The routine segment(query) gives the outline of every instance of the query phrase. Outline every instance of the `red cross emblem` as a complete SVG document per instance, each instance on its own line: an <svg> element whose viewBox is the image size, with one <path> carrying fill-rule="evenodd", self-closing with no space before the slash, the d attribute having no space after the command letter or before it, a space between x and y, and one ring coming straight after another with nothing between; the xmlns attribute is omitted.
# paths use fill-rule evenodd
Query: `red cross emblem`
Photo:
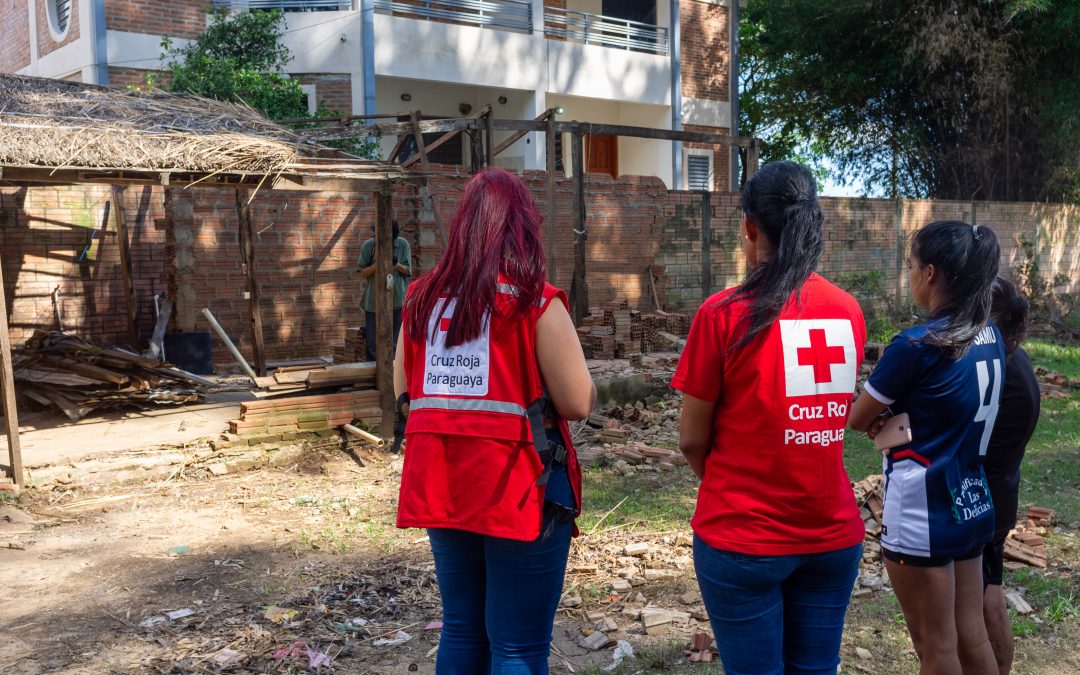
<svg viewBox="0 0 1080 675"><path fill-rule="evenodd" d="M448 332L449 330L451 318L445 317L440 319L440 324L439 329L443 332Z"/></svg>
<svg viewBox="0 0 1080 675"><path fill-rule="evenodd" d="M828 346L825 329L813 329L809 331L810 347L798 348L797 353L798 365L803 366L809 365L813 367L815 383L826 383L832 381L831 365L836 364L846 363L845 350L842 346Z"/></svg>

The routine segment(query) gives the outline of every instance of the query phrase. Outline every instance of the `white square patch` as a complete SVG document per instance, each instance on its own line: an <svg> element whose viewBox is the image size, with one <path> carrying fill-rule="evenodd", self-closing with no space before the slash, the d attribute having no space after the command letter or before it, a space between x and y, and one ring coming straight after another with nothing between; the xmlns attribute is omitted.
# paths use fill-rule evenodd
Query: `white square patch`
<svg viewBox="0 0 1080 675"><path fill-rule="evenodd" d="M842 319L819 319L815 320L779 320L784 357L786 392L788 397L843 393L854 393L856 381L856 353L853 331L850 320Z"/></svg>
<svg viewBox="0 0 1080 675"><path fill-rule="evenodd" d="M456 305L454 298L437 302L428 324L423 392L428 395L487 396L489 384L490 349L490 317L484 316L481 334L477 339L452 347L446 345L447 330ZM442 311L445 304L446 312Z"/></svg>

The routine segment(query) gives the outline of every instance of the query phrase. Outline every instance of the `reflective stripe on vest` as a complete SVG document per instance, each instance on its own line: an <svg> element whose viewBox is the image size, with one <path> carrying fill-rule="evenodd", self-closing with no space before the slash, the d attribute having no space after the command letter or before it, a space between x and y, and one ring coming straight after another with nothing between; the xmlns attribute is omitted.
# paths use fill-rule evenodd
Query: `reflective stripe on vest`
<svg viewBox="0 0 1080 675"><path fill-rule="evenodd" d="M516 403L483 399L467 399L424 397L410 401L410 411L427 409L432 410L447 410L477 412L477 411L509 414L524 417L528 416L525 408Z"/></svg>
<svg viewBox="0 0 1080 675"><path fill-rule="evenodd" d="M501 282L497 284L497 292L500 293L517 297L520 295L520 291L518 287L514 285ZM544 307L545 303L545 298L541 295L535 304L539 307Z"/></svg>

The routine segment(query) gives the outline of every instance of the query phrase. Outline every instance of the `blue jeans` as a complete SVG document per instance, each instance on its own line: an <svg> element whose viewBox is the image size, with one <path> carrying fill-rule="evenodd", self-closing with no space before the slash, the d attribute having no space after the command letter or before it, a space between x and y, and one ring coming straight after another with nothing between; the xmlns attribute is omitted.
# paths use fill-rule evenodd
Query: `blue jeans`
<svg viewBox="0 0 1080 675"><path fill-rule="evenodd" d="M862 553L862 545L819 554L776 556L755 556L715 549L695 535L694 560L698 581L726 675L790 675L796 673L836 675L843 624Z"/></svg>
<svg viewBox="0 0 1080 675"><path fill-rule="evenodd" d="M374 361L376 357L376 313L368 310L365 314L365 357L366 361ZM393 321L394 349L396 349L397 342L402 322L402 308L397 308L393 310Z"/></svg>
<svg viewBox="0 0 1080 675"><path fill-rule="evenodd" d="M539 539L529 542L481 535L454 529L428 529L443 607L443 627L436 662L436 672L440 675L542 675L548 673L548 660L554 617L562 591L572 531L571 522L555 523L545 519ZM548 483L548 499L559 504L573 504L565 466L553 470Z"/></svg>

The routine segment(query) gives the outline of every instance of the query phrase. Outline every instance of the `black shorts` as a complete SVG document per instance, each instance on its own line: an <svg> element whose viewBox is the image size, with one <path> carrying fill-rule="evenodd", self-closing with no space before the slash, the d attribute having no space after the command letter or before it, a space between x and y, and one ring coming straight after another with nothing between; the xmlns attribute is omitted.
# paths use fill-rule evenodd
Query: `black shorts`
<svg viewBox="0 0 1080 675"><path fill-rule="evenodd" d="M993 585L1002 586L1003 580L1004 544L1008 534L1007 532L1000 535L995 535L994 539L986 544L983 550L983 576L984 588L989 585Z"/></svg>
<svg viewBox="0 0 1080 675"><path fill-rule="evenodd" d="M923 568L942 567L957 561L971 560L977 558L983 554L983 546L963 554L952 556L919 556L895 552L882 546L881 553L883 558L904 566L919 567Z"/></svg>

